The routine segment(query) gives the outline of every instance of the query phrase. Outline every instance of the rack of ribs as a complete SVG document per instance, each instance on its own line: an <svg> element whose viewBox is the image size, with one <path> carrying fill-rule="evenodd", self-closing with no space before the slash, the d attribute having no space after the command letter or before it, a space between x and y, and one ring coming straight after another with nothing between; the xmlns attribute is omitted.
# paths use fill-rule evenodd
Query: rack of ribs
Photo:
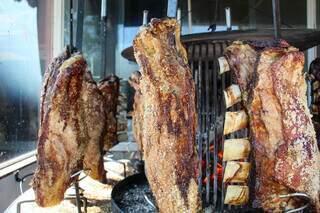
<svg viewBox="0 0 320 213"><path fill-rule="evenodd" d="M139 88L140 79L142 74L138 71L134 71L129 80L130 85L135 89L134 100L133 108L134 108L133 112L132 121L133 130L134 138L137 143L139 147L139 149L143 154L142 136L142 132L143 126L142 127L143 121L143 103L141 99L141 92Z"/></svg>
<svg viewBox="0 0 320 213"><path fill-rule="evenodd" d="M104 140L104 150L106 151L116 144L117 140L117 117L116 119L117 111L118 99L119 95L120 79L115 75L110 75L102 80L98 83L98 87L102 94L104 98L105 105L106 123L106 127L103 142Z"/></svg>
<svg viewBox="0 0 320 213"><path fill-rule="evenodd" d="M52 61L45 73L40 104L40 128L38 134L37 161L38 165L33 180L33 186L35 193L37 204L43 207L53 206L59 203L63 200L65 191L68 188L72 181L71 175L78 171L83 169L89 176L101 182L105 182L105 172L103 167L102 148L102 134L105 126L104 113L104 107L103 98L89 71L88 72L86 62L82 56L78 53L72 54L67 50Z"/></svg>
<svg viewBox="0 0 320 213"><path fill-rule="evenodd" d="M310 113L307 106L306 83L302 72L304 64L304 54L284 41L262 43L254 42L235 42L226 49L225 58L233 73L233 78L239 86L241 91L243 104L249 116L251 133L251 140L255 165L256 178L255 191L255 205L262 206L265 211L272 212L277 212L292 209L301 206L302 198L282 198L280 196L297 192L304 193L309 197L316 212L320 212L319 194L320 186L320 157ZM221 65L222 69L228 66Z"/></svg>
<svg viewBox="0 0 320 213"><path fill-rule="evenodd" d="M156 19L152 19L149 25L143 27L135 38L133 44L135 57L141 69L141 76L134 86L138 87L139 95L139 102L138 106L144 106L133 114L139 117L138 121L143 122L139 126L143 128L138 131L140 136L145 162L146 175L156 201L159 208L160 212L197 212L201 207L201 200L198 190L196 173L195 170L197 166L195 147L195 141L197 122L195 104L195 87L190 68L188 66L186 52L180 41L180 27L174 19L168 19L162 20Z"/></svg>

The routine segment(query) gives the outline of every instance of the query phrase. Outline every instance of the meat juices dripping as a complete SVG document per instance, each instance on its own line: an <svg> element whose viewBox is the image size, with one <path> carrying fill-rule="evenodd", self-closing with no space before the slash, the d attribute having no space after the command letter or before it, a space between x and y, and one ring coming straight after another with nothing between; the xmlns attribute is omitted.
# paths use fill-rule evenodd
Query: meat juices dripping
<svg viewBox="0 0 320 213"><path fill-rule="evenodd" d="M102 135L105 124L104 116L104 109L103 98L91 76L84 59L80 54L71 55L68 50L52 61L45 73L40 104L40 125L37 152L37 160L38 166L33 179L33 186L35 193L36 201L39 206L46 207L58 204L63 200L65 191L69 186L72 181L70 177L72 174L82 169L91 177L101 182L105 182L105 172L103 167L102 148Z"/></svg>
<svg viewBox="0 0 320 213"><path fill-rule="evenodd" d="M262 206L264 210L269 212L286 210L296 208L303 205L300 199L280 198L278 196L298 192L305 193L310 197L316 212L320 212L319 196L320 184L320 172L319 163L320 157L310 113L307 107L306 92L306 83L302 71L304 63L304 55L295 48L290 47L286 42L282 41L275 45L263 46L266 44L235 42L226 49L225 55L231 69L234 73L234 79L240 87L244 104L249 115L253 150L256 167L256 187L255 191L256 199L255 204Z"/></svg>
<svg viewBox="0 0 320 213"><path fill-rule="evenodd" d="M133 75L133 79L137 79L133 86L137 88L139 92L135 101L140 103L135 104L134 121L134 126L138 125L139 130L135 133L139 144L142 144L145 163L146 174L160 211L161 212L198 212L201 208L201 200L198 192L197 179L195 172L197 166L197 162L195 148L195 141L197 122L195 103L195 87L190 68L188 67L186 53L180 41L180 27L175 20L171 19L160 20L158 19L152 19L150 24L142 29L135 38L133 46L136 59L141 69L141 77Z"/></svg>

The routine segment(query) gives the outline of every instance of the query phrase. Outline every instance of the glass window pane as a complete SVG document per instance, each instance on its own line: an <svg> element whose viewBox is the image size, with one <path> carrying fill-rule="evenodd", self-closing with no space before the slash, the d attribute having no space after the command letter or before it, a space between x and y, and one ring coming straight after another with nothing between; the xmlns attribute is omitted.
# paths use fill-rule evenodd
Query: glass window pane
<svg viewBox="0 0 320 213"><path fill-rule="evenodd" d="M208 27L215 23L217 31L222 31L226 30L225 21L225 13L224 9L227 7L231 8L232 21L233 29L247 29L266 28L270 28L273 26L272 5L272 0L223 0L225 1L217 0L198 0L196 1L192 1L192 15L193 33L204 32L208 32ZM306 28L306 0L297 1L285 0L281 0L280 4L282 23L282 27L287 28ZM182 11L183 34L189 33L187 28L188 22L187 1L179 0L179 6Z"/></svg>
<svg viewBox="0 0 320 213"><path fill-rule="evenodd" d="M101 41L101 24L100 20L101 6L101 0L92 0L90 1L84 1L84 14L83 23L82 48L82 52L86 59L90 69L93 75L93 78L97 81L103 77L102 61L101 54L102 56ZM70 0L65 0L65 14L64 18L65 22L64 27L64 45L70 45ZM77 25L77 19L78 15L77 13L78 5L78 1L73 1L73 44L75 44L77 37L76 33Z"/></svg>
<svg viewBox="0 0 320 213"><path fill-rule="evenodd" d="M42 73L51 57L51 38L50 25L48 20L50 16L49 0L43 1L30 1L22 0L18 1L10 0L0 2L0 18L1 22L0 29L0 163L17 156L35 149L36 143L38 124L38 108L39 104Z"/></svg>

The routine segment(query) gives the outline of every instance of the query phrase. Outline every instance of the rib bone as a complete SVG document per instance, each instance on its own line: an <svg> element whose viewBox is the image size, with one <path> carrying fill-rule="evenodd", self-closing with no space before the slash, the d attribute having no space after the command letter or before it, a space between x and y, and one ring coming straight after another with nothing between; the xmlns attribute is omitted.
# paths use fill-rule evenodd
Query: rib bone
<svg viewBox="0 0 320 213"><path fill-rule="evenodd" d="M228 161L226 166L223 181L225 183L246 183L248 178L250 167L250 163L248 162L244 162Z"/></svg>
<svg viewBox="0 0 320 213"><path fill-rule="evenodd" d="M226 108L228 108L237 103L241 101L241 92L239 86L235 84L233 84L227 88L224 92L224 96L225 100Z"/></svg>
<svg viewBox="0 0 320 213"><path fill-rule="evenodd" d="M249 198L249 190L248 186L233 185L229 185L227 188L226 196L224 202L225 204L236 205L242 205L248 202Z"/></svg>
<svg viewBox="0 0 320 213"><path fill-rule="evenodd" d="M250 144L248 139L229 139L224 141L224 146L223 161L236 160L242 160L248 158L250 151Z"/></svg>
<svg viewBox="0 0 320 213"><path fill-rule="evenodd" d="M219 73L222 74L228 71L230 71L230 68L228 62L225 57L219 57L218 60L219 66L220 70L219 68Z"/></svg>
<svg viewBox="0 0 320 213"><path fill-rule="evenodd" d="M243 110L239 111L231 112L226 112L225 116L224 131L224 135L226 135L239 130L247 127L248 125L248 117L245 111Z"/></svg>

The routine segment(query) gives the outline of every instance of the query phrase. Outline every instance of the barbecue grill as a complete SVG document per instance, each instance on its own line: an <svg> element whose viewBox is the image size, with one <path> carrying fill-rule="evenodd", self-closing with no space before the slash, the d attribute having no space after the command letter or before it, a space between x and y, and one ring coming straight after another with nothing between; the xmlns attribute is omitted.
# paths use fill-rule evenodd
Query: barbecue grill
<svg viewBox="0 0 320 213"><path fill-rule="evenodd" d="M248 185L250 189L250 200L248 205L244 206L238 206L224 205L225 187L222 180L225 164L222 160L223 146L223 142L225 138L223 134L223 128L224 116L226 108L224 103L223 90L231 84L231 78L230 71L222 75L219 74L219 65L217 59L223 55L225 48L243 32L233 33L229 40L223 40L222 36L217 39L214 34L195 34L183 37L183 42L187 51L189 64L196 84L196 91L198 120L197 147L199 163L198 168L198 180L199 190L202 194L203 206L207 208L211 208L218 212L229 211L246 212L251 211L253 212L262 211L262 209L255 209L252 202L254 197L253 193L254 189L254 172L251 172ZM118 194L121 193L121 187L125 183L121 183L112 194L117 198L113 202L115 212L120 212L117 204ZM232 134L228 138L241 138L248 137L248 133L247 128ZM253 38L252 32L245 32L246 34L240 36L245 40L249 40ZM236 111L240 109L240 103L231 107L231 111ZM125 54L128 54L130 48L125 50ZM261 40L265 40L266 35L264 35ZM140 178L137 183L141 182ZM124 188L128 187L126 184Z"/></svg>
<svg viewBox="0 0 320 213"><path fill-rule="evenodd" d="M223 55L225 48L235 40L256 40L265 41L274 39L272 30L249 30L247 31L238 31L215 33L204 33L182 36L182 41L187 51L189 64L196 84L196 95L198 119L197 144L198 157L199 161L198 170L198 178L199 190L202 195L203 207L213 209L217 212L259 212L263 209L257 209L253 202L255 184L254 172L250 172L248 185L250 189L249 203L244 206L233 206L224 204L225 192L226 188L222 181L225 167L222 157L224 140L231 138L243 138L249 136L247 128L227 136L227 139L223 134L223 129L224 115L226 110L223 92L225 88L231 85L231 76L230 72L219 75L219 65L217 59ZM320 43L319 38L320 32L312 30L282 30L283 39L287 39L289 43L303 51ZM113 202L115 212L120 212L117 203L122 190L123 182L112 195L118 197ZM129 60L134 60L132 46L122 51L122 55ZM237 104L231 107L231 111L236 111L241 109L241 104ZM308 206L306 205L289 212L301 212ZM305 197L305 194L295 194L286 196L300 196ZM254 171L254 162L249 159L253 165L250 171Z"/></svg>

